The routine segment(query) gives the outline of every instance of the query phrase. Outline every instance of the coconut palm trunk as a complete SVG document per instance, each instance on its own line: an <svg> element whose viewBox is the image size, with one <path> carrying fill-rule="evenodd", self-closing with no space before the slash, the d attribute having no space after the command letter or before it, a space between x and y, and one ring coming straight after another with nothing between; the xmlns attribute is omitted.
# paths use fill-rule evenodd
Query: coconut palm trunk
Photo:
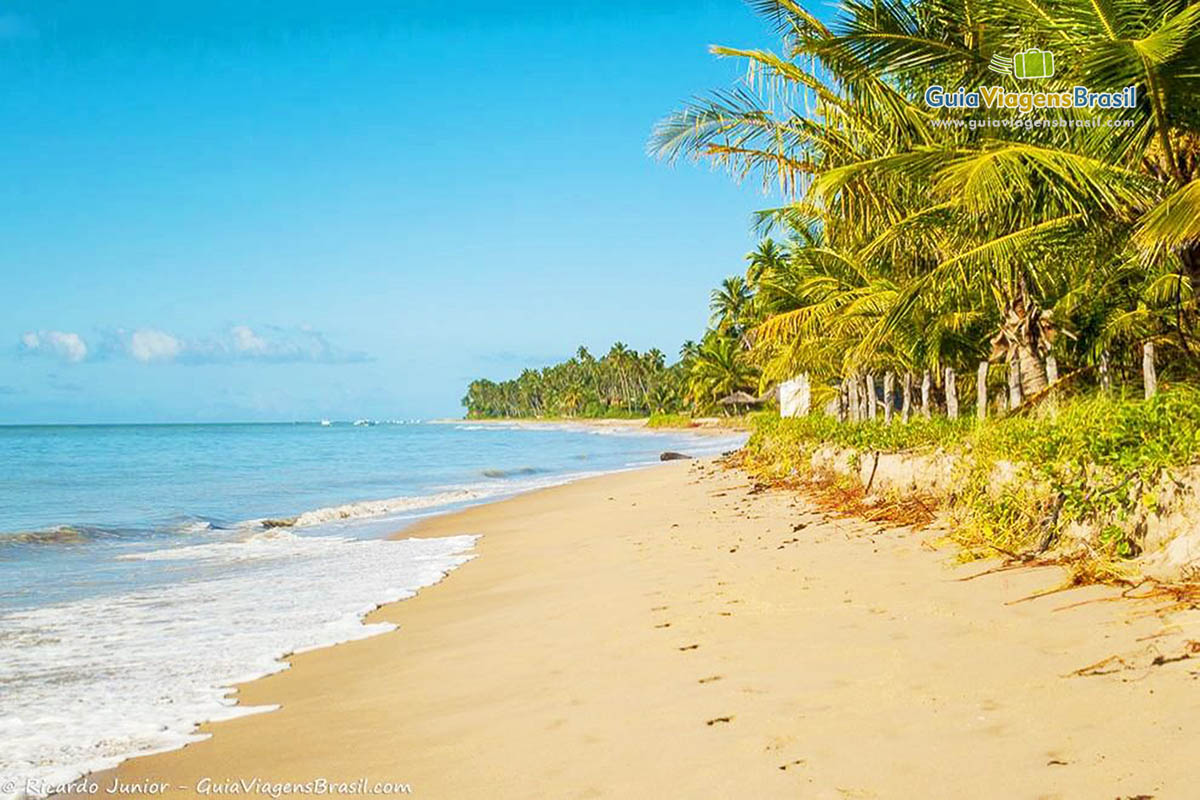
<svg viewBox="0 0 1200 800"><path fill-rule="evenodd" d="M907 423L911 416L913 396L912 394L913 386L913 374L910 372L906 372L903 378L902 385L902 396L901 419L903 423Z"/></svg>
<svg viewBox="0 0 1200 800"><path fill-rule="evenodd" d="M1022 344L1017 347L1017 357L1020 363L1020 376L1021 390L1024 397L1031 397L1043 391L1047 386L1044 365L1031 345Z"/></svg>
<svg viewBox="0 0 1200 800"><path fill-rule="evenodd" d="M1016 351L1012 350L1009 355L1008 384L1009 389L1008 396L1008 409L1017 409L1024 401L1022 386L1022 374L1021 361Z"/></svg>
<svg viewBox="0 0 1200 800"><path fill-rule="evenodd" d="M1049 313L1045 312L1030 296L1024 276L1018 277L1015 294L1008 301L999 330L993 340L992 358L1004 356L1010 367L1010 404L1014 409L1025 399L1041 392L1047 387L1046 371L1042 359L1048 353L1053 331ZM1019 401L1011 389L1014 385L1019 386ZM1018 383L1012 382L1014 374Z"/></svg>
<svg viewBox="0 0 1200 800"><path fill-rule="evenodd" d="M877 411L876 392L876 387L873 373L869 372L865 376L865 389L866 417L871 420L875 420Z"/></svg>
<svg viewBox="0 0 1200 800"><path fill-rule="evenodd" d="M1056 358L1052 355L1046 357L1046 376L1048 384L1051 390L1048 397L1047 402L1052 417L1056 417L1058 409L1057 404L1057 391L1053 388L1058 380L1058 367Z"/></svg>

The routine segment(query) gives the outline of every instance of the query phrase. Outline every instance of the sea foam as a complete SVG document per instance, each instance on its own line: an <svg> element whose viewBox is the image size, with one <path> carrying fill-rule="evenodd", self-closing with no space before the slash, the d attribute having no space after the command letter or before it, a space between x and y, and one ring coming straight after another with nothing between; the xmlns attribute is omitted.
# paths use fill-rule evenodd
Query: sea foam
<svg viewBox="0 0 1200 800"><path fill-rule="evenodd" d="M6 613L0 621L0 778L59 783L114 765L131 756L175 748L198 739L196 724L272 709L237 706L227 687L286 668L280 658L287 654L387 632L391 624L363 624L362 617L380 604L407 598L471 558L474 536L396 541L296 535L283 531L268 531L241 541L213 542L145 552L127 557L168 562L189 561L221 567L199 573L212 575L146 590Z"/></svg>

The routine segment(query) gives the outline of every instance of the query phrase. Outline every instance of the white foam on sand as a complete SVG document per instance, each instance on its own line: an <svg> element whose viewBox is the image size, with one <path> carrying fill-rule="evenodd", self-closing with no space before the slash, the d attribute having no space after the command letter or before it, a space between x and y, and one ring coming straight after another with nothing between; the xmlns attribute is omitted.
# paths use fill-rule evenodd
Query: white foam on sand
<svg viewBox="0 0 1200 800"><path fill-rule="evenodd" d="M470 559L475 536L393 541L297 535L272 530L235 542L215 542L148 552L133 557L166 562L189 560L202 563L208 576L146 590L9 613L0 618L0 779L18 781L0 796L19 797L28 780L62 783L88 772L108 768L131 756L175 748L198 739L196 724L272 709L237 706L227 687L287 668L279 659L286 654L380 634L395 627L387 624L364 625L361 618L380 604L406 598Z"/></svg>
<svg viewBox="0 0 1200 800"><path fill-rule="evenodd" d="M247 520L235 526L242 530L308 528L332 529L339 523L385 518L408 517L416 514L510 496L537 489L553 487L583 478L623 469L585 471L545 475L538 475L539 469L532 467L521 467L513 469L500 468L485 470L486 480L473 484L448 488L425 495L407 496L361 501L309 510L290 518L276 519L260 518Z"/></svg>

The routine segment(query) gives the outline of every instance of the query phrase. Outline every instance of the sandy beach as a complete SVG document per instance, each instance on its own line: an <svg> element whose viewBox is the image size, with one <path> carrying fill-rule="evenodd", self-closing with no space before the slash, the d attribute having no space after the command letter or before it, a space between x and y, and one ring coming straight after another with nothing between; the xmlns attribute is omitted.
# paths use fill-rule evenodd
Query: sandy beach
<svg viewBox="0 0 1200 800"><path fill-rule="evenodd" d="M303 782L315 779L403 783L415 797L442 798L1177 798L1193 796L1200 769L1189 753L1200 732L1200 707L1189 641L1200 638L1196 612L1155 613L1160 604L1115 598L1116 591L1097 587L1025 598L1058 585L1055 569L1021 569L983 575L994 563L955 564L952 549L933 547L938 531L885 530L856 520L827 517L790 491L755 492L744 475L694 460L582 481L428 520L400 536L481 535L477 558L413 599L382 608L374 616L400 625L393 633L295 656L291 670L239 687L241 703L281 705L281 710L209 726L213 738L181 750L127 761L114 774L123 783L166 782L170 796L210 796L230 781Z"/></svg>

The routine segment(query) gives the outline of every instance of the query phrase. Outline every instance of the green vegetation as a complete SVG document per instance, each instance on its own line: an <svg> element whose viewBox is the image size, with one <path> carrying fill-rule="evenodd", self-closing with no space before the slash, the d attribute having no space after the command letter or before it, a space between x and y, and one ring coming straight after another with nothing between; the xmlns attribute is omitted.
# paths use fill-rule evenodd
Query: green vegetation
<svg viewBox="0 0 1200 800"><path fill-rule="evenodd" d="M758 215L764 231L783 238L764 240L743 277L729 279L720 292L721 309L745 335L741 341L764 384L809 374L816 404L838 399L843 418L869 415L867 376L913 395L926 383L925 402L955 415L959 400L975 397L972 378L984 363L984 387L1006 409L1042 392L1058 371L1086 370L1094 382L1137 375L1146 354L1173 381L1194 380L1200 364L1196 295L1200 282L1200 53L1200 4L1183 0L1049 0L1030 4L1005 0L893 0L841 3L830 25L795 0L755 0L753 4L780 35L780 52L713 47L714 54L747 63L743 84L691 103L657 125L650 148L663 159L699 159L779 190L783 203ZM1023 117L1014 109L931 108L924 99L930 87L977 89L999 85L1009 91L1064 92L1079 84L1097 92L1137 87L1138 104L1132 109L1039 109ZM1029 82L988 70L989 60L1031 50L1054 53L1054 76Z"/></svg>
<svg viewBox="0 0 1200 800"><path fill-rule="evenodd" d="M647 422L647 427L654 428L685 428L694 425L692 418L683 414L661 413L655 413L650 416Z"/></svg>
<svg viewBox="0 0 1200 800"><path fill-rule="evenodd" d="M773 471L780 477L798 469L799 460L806 460L819 447L826 444L859 452L897 452L924 447L947 446L957 443L974 430L974 420L949 420L943 417L911 419L907 422L885 423L880 420L865 420L858 422L841 422L830 416L815 414L783 420L773 413L754 417L754 433L746 448L754 454L790 454L786 460L774 464Z"/></svg>
<svg viewBox="0 0 1200 800"><path fill-rule="evenodd" d="M1141 551L1147 516L1163 511L1161 493L1200 457L1200 390L1179 386L1147 400L1117 398L1106 395L1078 398L1062 403L1053 414L1012 416L988 421L917 420L890 425L869 421L847 423L816 415L793 419L759 415L745 453L745 466L763 480L813 479L811 455L826 444L850 451L860 459L869 453L910 451L928 455L939 450L954 464L952 486L943 499L958 518L953 535L973 555L1006 554L1027 557L1065 543L1074 555L1086 554L1092 563L1135 556ZM1067 531L1076 531L1073 539L1063 542Z"/></svg>
<svg viewBox="0 0 1200 800"><path fill-rule="evenodd" d="M1200 454L1200 393L1190 388L1177 388L1145 401L1095 397L1067 403L1055 417L1019 417L982 426L969 441L972 450L960 503L966 511L965 541L999 545L1011 551L1049 548L1074 523L1099 533L1092 546L1100 555L1128 557L1140 554L1145 515L1158 510L1158 495L1171 471L1193 463ZM999 488L994 485L994 465L1002 461L1017 465L1017 474Z"/></svg>
<svg viewBox="0 0 1200 800"><path fill-rule="evenodd" d="M580 347L572 359L538 370L524 370L518 378L497 383L481 379L472 382L462 402L471 417L640 417L652 413L674 412L680 409L687 365L683 361L667 367L664 354L654 349L641 354L618 342L599 360L584 347Z"/></svg>
<svg viewBox="0 0 1200 800"><path fill-rule="evenodd" d="M525 370L518 378L499 382L483 379L472 381L462 402L471 418L514 417L616 418L689 413L697 415L722 411L717 401L736 391L753 390L758 384L758 374L738 344L737 333L721 333L710 329L699 345L689 341L681 348L679 361L667 366L663 352L654 349L641 354L618 342L599 360L582 346L571 359L539 370Z"/></svg>

